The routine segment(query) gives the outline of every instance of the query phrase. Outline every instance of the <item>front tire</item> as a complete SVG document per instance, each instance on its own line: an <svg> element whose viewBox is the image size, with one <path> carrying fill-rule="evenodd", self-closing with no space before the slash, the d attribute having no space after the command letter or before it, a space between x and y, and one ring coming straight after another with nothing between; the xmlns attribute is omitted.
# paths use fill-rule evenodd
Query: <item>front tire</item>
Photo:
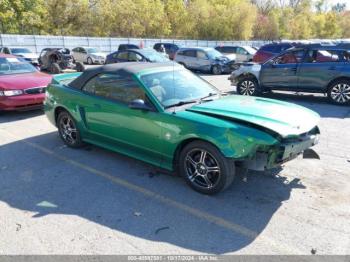
<svg viewBox="0 0 350 262"><path fill-rule="evenodd" d="M52 63L50 67L50 72L54 74L60 74L62 71L58 63Z"/></svg>
<svg viewBox="0 0 350 262"><path fill-rule="evenodd" d="M211 70L212 74L217 75L218 75L222 74L222 70L221 66L217 65L213 65L215 66L212 66Z"/></svg>
<svg viewBox="0 0 350 262"><path fill-rule="evenodd" d="M179 169L180 173L185 179L187 183L195 190L201 193L211 195L224 190L232 183L235 175L235 166L234 161L225 157L216 147L209 143L202 141L194 141L186 146L181 152L179 159Z"/></svg>
<svg viewBox="0 0 350 262"><path fill-rule="evenodd" d="M89 57L87 59L87 63L90 65L94 64L93 63L92 59Z"/></svg>
<svg viewBox="0 0 350 262"><path fill-rule="evenodd" d="M241 95L252 96L260 95L259 94L259 86L257 81L253 78L246 78L241 80L240 80L237 85L237 93Z"/></svg>
<svg viewBox="0 0 350 262"><path fill-rule="evenodd" d="M57 119L57 123L59 134L64 143L68 146L74 148L78 148L82 146L83 144L80 133L79 129L78 129L75 121L71 115L67 112L65 111L61 111L63 112L60 112Z"/></svg>
<svg viewBox="0 0 350 262"><path fill-rule="evenodd" d="M348 80L338 80L332 84L328 90L327 95L331 103L339 105L345 105L350 104L350 81Z"/></svg>

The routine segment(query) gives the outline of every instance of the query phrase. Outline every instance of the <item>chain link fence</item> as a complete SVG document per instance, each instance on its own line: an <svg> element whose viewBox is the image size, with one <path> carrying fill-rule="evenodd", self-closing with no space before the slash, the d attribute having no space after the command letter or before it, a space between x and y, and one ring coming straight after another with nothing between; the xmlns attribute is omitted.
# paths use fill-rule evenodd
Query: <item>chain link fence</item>
<svg viewBox="0 0 350 262"><path fill-rule="evenodd" d="M29 49L35 53L39 53L43 48L52 47L63 47L71 49L80 46L85 46L98 48L103 52L109 53L117 50L119 45L129 43L131 44L142 45L147 48L152 48L155 43L163 42L164 43L174 43L180 46L190 46L213 47L220 45L246 45L255 47L259 47L269 42L267 41L218 41L196 40L165 39L150 39L132 38L86 37L60 36L29 35L0 34L0 46L17 47L24 47Z"/></svg>

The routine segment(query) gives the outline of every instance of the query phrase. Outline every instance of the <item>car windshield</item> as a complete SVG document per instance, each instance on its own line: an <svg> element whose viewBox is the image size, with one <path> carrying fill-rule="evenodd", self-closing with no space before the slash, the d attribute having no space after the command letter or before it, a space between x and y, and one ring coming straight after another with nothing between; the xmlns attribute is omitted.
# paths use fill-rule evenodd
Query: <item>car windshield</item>
<svg viewBox="0 0 350 262"><path fill-rule="evenodd" d="M205 50L207 54L210 59L215 59L223 56L222 53L221 53L218 51L214 49L205 49Z"/></svg>
<svg viewBox="0 0 350 262"><path fill-rule="evenodd" d="M26 62L19 58L0 58L0 75L6 75L15 74L28 73L37 71L35 67L30 64L31 63Z"/></svg>
<svg viewBox="0 0 350 262"><path fill-rule="evenodd" d="M11 48L11 52L15 54L18 53L30 53L32 52L28 49L24 48Z"/></svg>
<svg viewBox="0 0 350 262"><path fill-rule="evenodd" d="M255 54L256 52L257 51L253 48L249 46L244 46L244 49L250 54Z"/></svg>
<svg viewBox="0 0 350 262"><path fill-rule="evenodd" d="M173 71L169 71L154 73L149 74L141 76L141 80L144 84L153 94L163 106L167 108L173 106L177 105L180 103L192 102L191 101L195 102L203 98L219 94L218 90L207 82L187 70L175 70Z"/></svg>
<svg viewBox="0 0 350 262"><path fill-rule="evenodd" d="M150 50L146 50L148 51L143 51L142 54L146 57L152 62L166 62L170 61L169 59L164 56L164 55L157 52L158 51Z"/></svg>
<svg viewBox="0 0 350 262"><path fill-rule="evenodd" d="M87 53L97 53L100 51L96 48L87 48L86 51L87 49Z"/></svg>

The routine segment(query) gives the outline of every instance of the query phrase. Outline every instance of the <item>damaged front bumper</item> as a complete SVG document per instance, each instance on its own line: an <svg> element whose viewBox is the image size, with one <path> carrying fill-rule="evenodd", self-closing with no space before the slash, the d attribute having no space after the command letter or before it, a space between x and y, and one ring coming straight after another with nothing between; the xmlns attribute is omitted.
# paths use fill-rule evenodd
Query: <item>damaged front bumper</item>
<svg viewBox="0 0 350 262"><path fill-rule="evenodd" d="M316 152L309 148L319 143L319 136L320 132L317 126L313 130L305 134L303 134L295 138L291 138L282 140L278 145L273 147L268 150L257 150L257 151L253 158L243 161L243 167L251 170L262 171L274 168L280 166L285 163L294 159L303 154L304 158L309 158L320 159Z"/></svg>

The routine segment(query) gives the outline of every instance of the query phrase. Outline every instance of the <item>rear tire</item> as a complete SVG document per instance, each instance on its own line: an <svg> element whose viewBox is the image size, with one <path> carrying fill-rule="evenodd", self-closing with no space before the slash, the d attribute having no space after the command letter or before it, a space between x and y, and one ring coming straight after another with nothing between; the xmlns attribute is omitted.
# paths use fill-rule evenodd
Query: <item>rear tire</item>
<svg viewBox="0 0 350 262"><path fill-rule="evenodd" d="M329 88L327 92L328 99L329 99L331 103L338 105L346 105L350 104L350 81L345 79L341 79L333 83Z"/></svg>
<svg viewBox="0 0 350 262"><path fill-rule="evenodd" d="M188 184L195 190L201 193L212 195L224 190L232 184L235 174L235 164L233 160L225 157L216 147L209 143L202 141L194 141L184 147L179 156L179 169L181 176L183 176Z"/></svg>
<svg viewBox="0 0 350 262"><path fill-rule="evenodd" d="M59 133L60 136L63 141L68 147L77 148L81 147L83 144L80 133L79 129L78 129L75 121L71 115L66 111L61 111L58 116L57 120L57 124Z"/></svg>
<svg viewBox="0 0 350 262"><path fill-rule="evenodd" d="M240 80L237 85L237 93L241 95L252 96L256 96L260 94L259 89L259 85L256 79L252 78L245 78L241 80Z"/></svg>

